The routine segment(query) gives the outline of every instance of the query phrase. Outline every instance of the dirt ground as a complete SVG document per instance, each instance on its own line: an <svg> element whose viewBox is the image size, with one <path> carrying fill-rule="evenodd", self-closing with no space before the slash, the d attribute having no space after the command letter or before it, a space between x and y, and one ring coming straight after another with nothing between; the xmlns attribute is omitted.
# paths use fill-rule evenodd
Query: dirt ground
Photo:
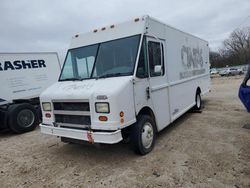
<svg viewBox="0 0 250 188"><path fill-rule="evenodd" d="M55 137L41 134L38 127L35 131L26 134L16 135L9 132L4 132L0 133L0 187L105 187L192 187L233 187L237 188L246 187L250 187L250 130L243 128L243 125L250 123L250 116L243 107L237 96L239 85L243 78L241 77L221 78L217 77L212 79L212 92L203 97L204 103L204 108L202 113L187 113L184 115L158 135L154 150L149 154L145 156L139 156L134 154L130 149L128 144L121 143L114 145L104 145L100 146L69 144L61 143L59 139Z"/></svg>

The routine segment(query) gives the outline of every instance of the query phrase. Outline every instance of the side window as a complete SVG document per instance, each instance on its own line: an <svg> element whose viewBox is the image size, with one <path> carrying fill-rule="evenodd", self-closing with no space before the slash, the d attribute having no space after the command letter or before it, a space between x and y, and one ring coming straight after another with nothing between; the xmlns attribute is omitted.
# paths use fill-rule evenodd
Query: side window
<svg viewBox="0 0 250 188"><path fill-rule="evenodd" d="M139 78L144 78L148 77L148 68L147 63L146 59L147 60L145 51L146 51L145 39L144 37L143 42L141 47L140 54L138 64L136 75Z"/></svg>
<svg viewBox="0 0 250 188"><path fill-rule="evenodd" d="M150 76L152 77L164 75L164 60L163 49L163 45L161 43L157 42L149 41L148 44L148 54L149 60Z"/></svg>

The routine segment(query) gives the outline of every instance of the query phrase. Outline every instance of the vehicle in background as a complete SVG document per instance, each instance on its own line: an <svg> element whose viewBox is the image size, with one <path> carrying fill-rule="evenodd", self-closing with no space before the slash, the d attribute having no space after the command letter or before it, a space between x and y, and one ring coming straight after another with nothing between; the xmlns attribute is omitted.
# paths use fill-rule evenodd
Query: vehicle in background
<svg viewBox="0 0 250 188"><path fill-rule="evenodd" d="M9 128L13 131L17 133L21 133L33 130L38 125L41 118L41 114L39 97L40 93L46 89L49 86L57 81L59 76L60 70L60 66L58 57L57 53L0 53L0 84L1 88L0 95L0 129L4 129Z"/></svg>
<svg viewBox="0 0 250 188"><path fill-rule="evenodd" d="M228 68L219 72L220 76L232 76L244 74L243 70L235 68Z"/></svg>
<svg viewBox="0 0 250 188"><path fill-rule="evenodd" d="M210 74L213 75L220 73L219 72L216 68L212 68L210 71Z"/></svg>
<svg viewBox="0 0 250 188"><path fill-rule="evenodd" d="M241 101L249 113L250 113L250 83L248 83L248 82L250 78L250 60L249 62L248 69L245 77L239 89L239 94L238 94Z"/></svg>
<svg viewBox="0 0 250 188"><path fill-rule="evenodd" d="M86 34L77 34L73 38L64 63L59 80L40 95L42 108L43 120L40 126L42 133L61 137L62 141L70 142L87 141L91 143L100 143L113 144L129 138L135 152L143 155L149 153L154 147L156 134L191 108L201 109L201 96L209 91L210 84L209 61L209 51L208 42L199 38L169 26L148 16L144 16L121 24L112 25L98 29Z"/></svg>

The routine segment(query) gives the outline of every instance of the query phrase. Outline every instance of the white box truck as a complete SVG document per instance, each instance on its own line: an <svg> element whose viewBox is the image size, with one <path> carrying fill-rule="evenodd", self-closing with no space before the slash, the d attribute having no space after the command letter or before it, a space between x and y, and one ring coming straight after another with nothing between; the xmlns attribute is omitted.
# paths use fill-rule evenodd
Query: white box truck
<svg viewBox="0 0 250 188"><path fill-rule="evenodd" d="M21 133L33 130L39 123L40 118L41 120L41 114L39 96L47 87L51 85L57 81L60 73L60 65L57 53L0 53L0 87L1 85L0 94L0 129L10 128L13 131L17 133Z"/></svg>
<svg viewBox="0 0 250 188"><path fill-rule="evenodd" d="M138 153L143 155L151 151L155 142L156 133L163 129L191 108L201 109L201 96L209 91L210 84L209 63L209 51L208 42L199 38L169 26L148 16L144 16L121 24L113 25L94 30L86 34L74 35L64 63L59 80L40 95L43 117L40 125L42 133L59 136L62 141L72 142L81 140L93 143L103 143L112 144L117 143L124 139L129 138L134 150Z"/></svg>

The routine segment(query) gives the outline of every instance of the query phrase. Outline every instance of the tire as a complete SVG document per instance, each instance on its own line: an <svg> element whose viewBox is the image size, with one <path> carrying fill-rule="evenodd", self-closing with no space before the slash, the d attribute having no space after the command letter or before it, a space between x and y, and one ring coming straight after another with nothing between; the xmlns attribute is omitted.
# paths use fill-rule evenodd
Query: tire
<svg viewBox="0 0 250 188"><path fill-rule="evenodd" d="M156 134L156 128L154 120L149 116L147 115L139 115L137 119L137 123L136 123L133 125L132 125L130 133L130 142L133 149L137 154L144 155L150 152L151 152L154 147Z"/></svg>
<svg viewBox="0 0 250 188"><path fill-rule="evenodd" d="M8 118L8 125L11 130L16 133L22 133L34 130L39 123L39 118L36 109L31 105L27 103L22 103L24 104L15 104L9 107L8 112L9 113Z"/></svg>
<svg viewBox="0 0 250 188"><path fill-rule="evenodd" d="M202 102L200 92L197 91L196 94L195 99L195 103L194 110L201 110Z"/></svg>

